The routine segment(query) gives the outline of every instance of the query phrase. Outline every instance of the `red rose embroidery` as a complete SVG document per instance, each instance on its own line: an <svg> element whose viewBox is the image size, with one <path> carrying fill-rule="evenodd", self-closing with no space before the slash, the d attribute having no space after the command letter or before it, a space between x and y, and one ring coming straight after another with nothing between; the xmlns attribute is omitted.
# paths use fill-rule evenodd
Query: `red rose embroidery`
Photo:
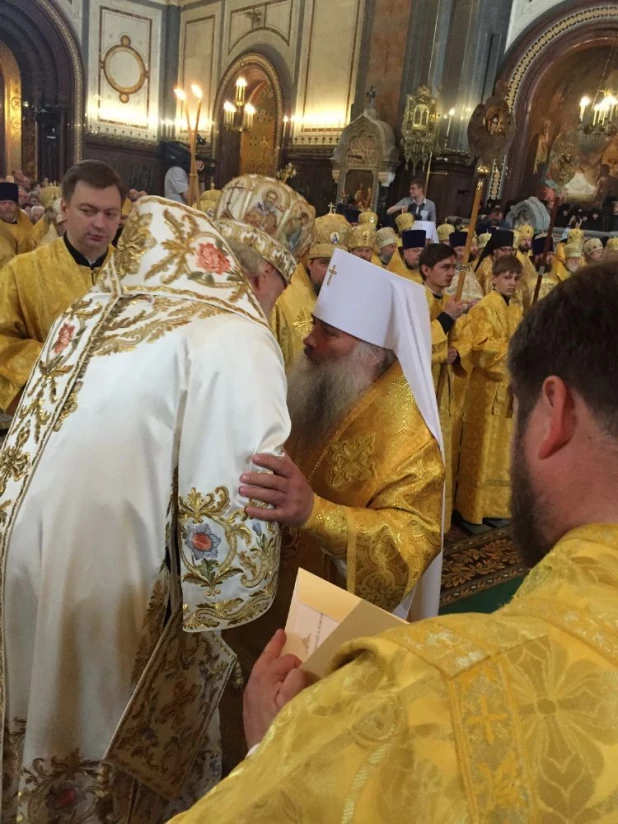
<svg viewBox="0 0 618 824"><path fill-rule="evenodd" d="M57 355L61 354L68 346L72 340L75 332L75 326L70 325L69 323L65 323L60 329L57 340L53 348L53 353Z"/></svg>
<svg viewBox="0 0 618 824"><path fill-rule="evenodd" d="M193 544L193 548L199 551L205 552L209 551L212 547L212 541L208 534L202 533L194 533L192 544Z"/></svg>
<svg viewBox="0 0 618 824"><path fill-rule="evenodd" d="M230 261L227 256L223 253L212 243L204 243L199 245L196 257L198 265L203 271L215 274L223 274L229 271L230 267Z"/></svg>

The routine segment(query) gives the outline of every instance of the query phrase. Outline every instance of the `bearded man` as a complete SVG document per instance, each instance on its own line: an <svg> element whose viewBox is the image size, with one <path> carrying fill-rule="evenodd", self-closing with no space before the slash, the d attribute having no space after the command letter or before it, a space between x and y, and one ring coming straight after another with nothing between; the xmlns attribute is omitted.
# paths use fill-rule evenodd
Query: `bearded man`
<svg viewBox="0 0 618 824"><path fill-rule="evenodd" d="M431 376L430 331L422 292L367 262L360 264L349 255L336 250L314 311L315 325L305 342L305 351L289 374L288 404L293 424L289 457L274 460L257 455L254 464L275 474L251 473L242 479L241 494L254 501L275 505L271 511L249 504L246 512L299 529L290 564L283 569L279 596L287 610L298 565L325 576L390 611L404 604L407 615L410 597L426 568L439 552L441 500L444 472L439 450L441 440ZM418 339L410 334L409 323L417 323ZM392 310L398 299L403 306Z"/></svg>
<svg viewBox="0 0 618 824"><path fill-rule="evenodd" d="M331 823L345 821L391 822L416 820L436 824L459 822L614 822L617 810L616 769L618 751L618 338L615 334L615 308L618 303L618 265L591 266L559 286L531 309L512 339L509 364L515 398L515 433L512 470L514 540L532 569L513 601L492 614L447 615L350 642L337 654L327 678L298 695L307 682L294 656L280 656L286 635L280 630L256 665L245 695L245 725L249 746L262 744L237 770L174 824L292 821Z"/></svg>
<svg viewBox="0 0 618 824"><path fill-rule="evenodd" d="M0 460L0 559L3 589L1 682L4 689L3 823L48 824L63 818L92 823L160 824L220 779L220 754L217 706L235 657L219 637L222 629L246 624L268 609L275 593L279 563L279 528L247 518L237 488L238 474L249 469L254 449L280 455L289 431L283 363L266 318L286 282L271 260L286 261L286 249L270 260L257 255L247 244L236 244L239 266L230 247L203 213L161 198L142 198L134 206L119 247L88 294L74 303L52 328L17 411ZM276 241L252 228L253 244L270 253Z"/></svg>
<svg viewBox="0 0 618 824"><path fill-rule="evenodd" d="M419 259L425 247L426 241L426 231L423 229L410 229L402 231L402 247L392 257L388 266L388 271L410 280L418 285L422 285L422 279L419 268Z"/></svg>
<svg viewBox="0 0 618 824"><path fill-rule="evenodd" d="M422 288L336 249L314 311L315 325L305 342L305 350L288 374L288 403L293 427L288 456L278 459L257 455L253 463L273 474L251 472L243 476L240 492L249 499L249 517L277 520L291 528L291 535L285 540L279 586L273 607L253 625L251 634L236 629L225 634L247 674L274 630L284 626L299 565L387 609L412 618L437 613L440 592L442 495L445 468L440 452L440 430L431 375L431 346L429 325ZM228 693L222 720L227 746L226 763L233 767L245 753L240 721L240 696ZM275 505L273 509L260 508L259 503Z"/></svg>
<svg viewBox="0 0 618 824"><path fill-rule="evenodd" d="M124 185L117 173L107 164L100 161L83 161L70 169L63 178L61 210L66 222L65 236L11 260L0 276L0 409L12 412L35 364L51 326L72 302L82 297L92 286L103 264L113 252L112 241L119 225Z"/></svg>
<svg viewBox="0 0 618 824"><path fill-rule="evenodd" d="M348 235L347 242L347 249L352 255L356 256L365 261L371 262L374 256L373 248L375 243L376 235L376 231L373 225L369 220L352 227Z"/></svg>
<svg viewBox="0 0 618 824"><path fill-rule="evenodd" d="M387 269L393 256L397 252L398 246L398 239L393 227L383 227L376 232L375 247L379 262L383 266Z"/></svg>
<svg viewBox="0 0 618 824"><path fill-rule="evenodd" d="M583 257L582 244L576 241L565 245L563 248L563 259L558 258L555 254L552 265L552 273L555 278L561 281L569 278L581 268L583 264Z"/></svg>
<svg viewBox="0 0 618 824"><path fill-rule="evenodd" d="M290 367L303 351L304 340L313 326L312 313L329 265L332 254L338 248L345 248L351 226L342 215L328 214L315 219L313 239L307 257L307 263L299 262L293 275L290 285L278 299L270 320L271 328L281 347L286 368Z"/></svg>

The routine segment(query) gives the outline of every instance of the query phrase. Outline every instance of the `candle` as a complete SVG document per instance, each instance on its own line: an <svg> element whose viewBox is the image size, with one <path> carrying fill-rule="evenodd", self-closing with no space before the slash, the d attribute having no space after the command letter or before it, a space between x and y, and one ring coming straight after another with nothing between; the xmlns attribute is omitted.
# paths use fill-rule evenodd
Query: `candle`
<svg viewBox="0 0 618 824"><path fill-rule="evenodd" d="M448 139L450 131L452 119L455 114L455 109L451 108L448 113L448 120L445 140L448 141Z"/></svg>
<svg viewBox="0 0 618 824"><path fill-rule="evenodd" d="M583 96L580 101L580 121L583 121L585 115L586 107L590 104L591 100L588 96Z"/></svg>

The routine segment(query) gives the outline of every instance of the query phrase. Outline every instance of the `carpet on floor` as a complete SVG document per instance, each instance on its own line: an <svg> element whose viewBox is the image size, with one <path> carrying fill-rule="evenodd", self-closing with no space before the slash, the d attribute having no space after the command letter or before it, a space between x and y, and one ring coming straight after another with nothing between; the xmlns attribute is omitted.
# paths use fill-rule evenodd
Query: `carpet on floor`
<svg viewBox="0 0 618 824"><path fill-rule="evenodd" d="M527 570L513 545L511 527L507 526L481 535L471 537L458 527L452 528L445 540L440 613L466 610L454 607L462 602L473 604L471 611L491 612L507 601L516 589Z"/></svg>

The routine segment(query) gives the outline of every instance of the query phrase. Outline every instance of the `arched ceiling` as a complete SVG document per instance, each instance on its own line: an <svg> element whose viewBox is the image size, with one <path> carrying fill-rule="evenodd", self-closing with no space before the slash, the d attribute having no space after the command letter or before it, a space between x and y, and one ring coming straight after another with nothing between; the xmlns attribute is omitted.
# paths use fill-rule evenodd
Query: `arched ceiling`
<svg viewBox="0 0 618 824"><path fill-rule="evenodd" d="M75 49L71 54L71 44L67 43L51 15L38 0L0 0L0 38L12 51L18 63L22 78L22 92L24 100L33 100L36 95L41 102L61 104L69 107L74 100L75 88L73 67L76 59Z"/></svg>

